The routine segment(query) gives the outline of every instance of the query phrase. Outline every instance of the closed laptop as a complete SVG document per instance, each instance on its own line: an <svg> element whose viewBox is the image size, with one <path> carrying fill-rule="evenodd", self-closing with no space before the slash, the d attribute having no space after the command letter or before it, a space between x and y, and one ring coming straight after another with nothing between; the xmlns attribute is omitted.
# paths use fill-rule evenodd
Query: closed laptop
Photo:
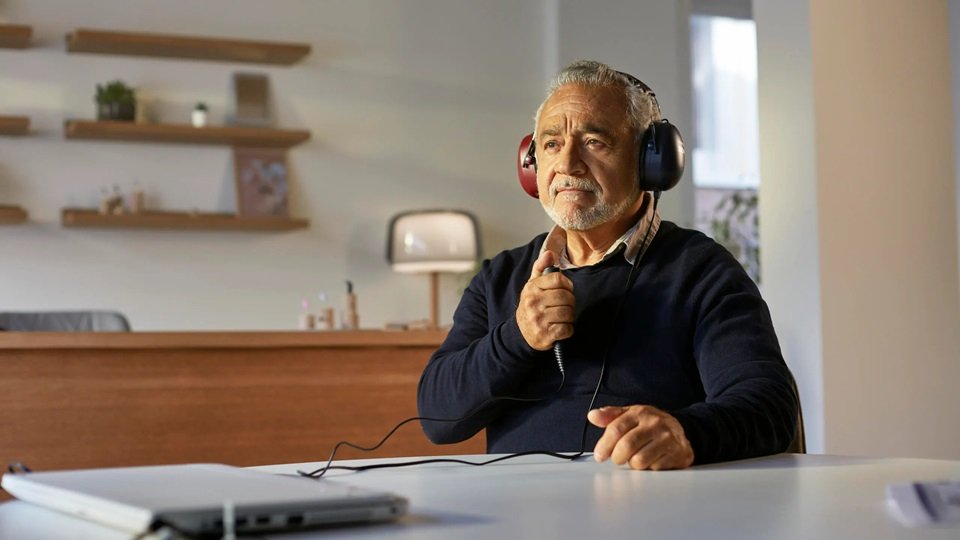
<svg viewBox="0 0 960 540"><path fill-rule="evenodd" d="M248 533L293 530L341 524L390 521L406 513L407 499L392 494L361 489L333 480L321 480L273 474L216 464L176 465L4 474L1 487L18 499L134 533L168 527L187 535L222 535L226 519L237 533Z"/></svg>

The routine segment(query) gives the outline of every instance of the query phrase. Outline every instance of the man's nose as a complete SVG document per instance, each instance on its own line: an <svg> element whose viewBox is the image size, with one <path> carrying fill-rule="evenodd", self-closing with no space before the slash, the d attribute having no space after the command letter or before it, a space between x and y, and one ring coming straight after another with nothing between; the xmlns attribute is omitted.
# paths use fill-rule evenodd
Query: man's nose
<svg viewBox="0 0 960 540"><path fill-rule="evenodd" d="M562 175L574 177L583 176L586 171L586 167L581 157L580 150L576 144L565 144L557 158L555 172Z"/></svg>

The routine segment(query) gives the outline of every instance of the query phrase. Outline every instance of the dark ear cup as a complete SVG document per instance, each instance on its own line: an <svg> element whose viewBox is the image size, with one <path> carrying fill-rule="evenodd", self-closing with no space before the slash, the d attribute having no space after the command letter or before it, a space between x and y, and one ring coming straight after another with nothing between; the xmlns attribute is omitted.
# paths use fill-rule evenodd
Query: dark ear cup
<svg viewBox="0 0 960 540"><path fill-rule="evenodd" d="M518 159L517 170L520 183L525 192L535 198L538 198L538 193L536 172L537 170L535 154L535 149L533 141L533 134L527 134L521 141L518 152Z"/></svg>
<svg viewBox="0 0 960 540"><path fill-rule="evenodd" d="M673 188L681 179L685 165L685 153L682 138L678 129L665 118L650 125L643 135L639 146L638 167L639 186L642 191L662 192ZM522 139L518 151L518 178L524 191L533 197L538 198L536 178L537 167L533 134L528 134ZM622 74L651 97L659 113L659 107L655 95L651 89L641 81L628 74Z"/></svg>
<svg viewBox="0 0 960 540"><path fill-rule="evenodd" d="M642 191L662 192L670 189L677 185L683 174L685 163L685 153L682 139L678 129L665 119L652 124L645 133L640 147L639 164L639 184Z"/></svg>

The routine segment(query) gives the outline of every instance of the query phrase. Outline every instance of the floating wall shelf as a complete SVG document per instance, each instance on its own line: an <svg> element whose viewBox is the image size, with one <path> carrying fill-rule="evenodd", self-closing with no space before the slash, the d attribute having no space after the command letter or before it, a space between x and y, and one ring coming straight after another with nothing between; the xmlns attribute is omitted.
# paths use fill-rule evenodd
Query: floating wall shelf
<svg viewBox="0 0 960 540"><path fill-rule="evenodd" d="M0 48L24 49L29 47L32 35L32 27L23 25L5 24L0 24Z"/></svg>
<svg viewBox="0 0 960 540"><path fill-rule="evenodd" d="M273 217L249 217L223 213L160 212L151 211L134 214L109 215L101 214L97 210L74 208L63 208L61 223L66 228L152 229L196 230L219 231L286 231L300 229L309 227L309 220L293 218Z"/></svg>
<svg viewBox="0 0 960 540"><path fill-rule="evenodd" d="M0 225L7 225L18 224L26 222L28 218L28 213L22 208L18 206L6 206L0 205Z"/></svg>
<svg viewBox="0 0 960 540"><path fill-rule="evenodd" d="M0 116L0 135L19 136L26 135L29 131L30 120L29 117L21 116Z"/></svg>
<svg viewBox="0 0 960 540"><path fill-rule="evenodd" d="M285 130L279 129L221 126L197 128L187 124L149 124L115 121L99 121L67 120L65 124L65 135L67 139L103 140L222 145L249 147L289 148L306 141L310 139L311 133L305 130Z"/></svg>
<svg viewBox="0 0 960 540"><path fill-rule="evenodd" d="M311 52L310 44L294 43L268 42L147 33L137 33L87 29L77 29L66 36L67 50L73 52L176 58L252 63L291 65L299 61Z"/></svg>

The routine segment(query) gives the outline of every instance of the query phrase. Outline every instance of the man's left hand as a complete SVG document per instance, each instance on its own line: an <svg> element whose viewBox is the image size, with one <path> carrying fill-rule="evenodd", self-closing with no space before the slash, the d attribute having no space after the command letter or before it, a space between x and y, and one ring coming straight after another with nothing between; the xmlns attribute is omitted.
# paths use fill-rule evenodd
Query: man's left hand
<svg viewBox="0 0 960 540"><path fill-rule="evenodd" d="M693 463L694 453L681 425L673 416L652 406L642 405L635 405L624 407L607 407L591 410L588 414L588 420L597 427L606 428L594 449L594 459L600 463L610 458L617 465L628 463L632 469L645 470L658 470L687 468Z"/></svg>

